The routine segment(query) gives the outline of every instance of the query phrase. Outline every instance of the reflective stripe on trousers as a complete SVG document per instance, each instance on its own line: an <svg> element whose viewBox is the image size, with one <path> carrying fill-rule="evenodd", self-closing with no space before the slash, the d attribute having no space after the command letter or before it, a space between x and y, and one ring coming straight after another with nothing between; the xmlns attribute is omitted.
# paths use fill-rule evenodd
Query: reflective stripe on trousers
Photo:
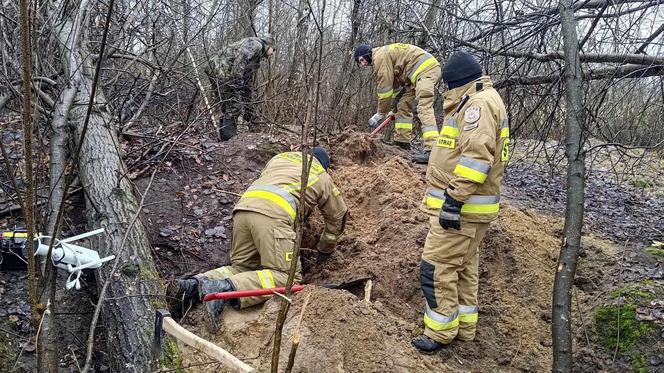
<svg viewBox="0 0 664 373"><path fill-rule="evenodd" d="M402 117L397 116L395 122L395 129L403 129L412 130L413 122L412 118Z"/></svg>
<svg viewBox="0 0 664 373"><path fill-rule="evenodd" d="M439 331L443 330L452 329L458 327L459 323L458 311L455 311L451 316L445 316L434 311L430 309L429 305L427 304L423 319L426 326L431 329L435 331Z"/></svg>
<svg viewBox="0 0 664 373"><path fill-rule="evenodd" d="M261 283L261 286L265 289L269 289L274 288L276 287L273 276L271 270L258 270L260 271L255 271Z"/></svg>
<svg viewBox="0 0 664 373"><path fill-rule="evenodd" d="M478 319L479 306L458 305L458 317L460 322L467 323L477 323Z"/></svg>
<svg viewBox="0 0 664 373"><path fill-rule="evenodd" d="M389 98L393 96L394 92L393 88L391 87L386 87L378 89L377 94L378 98L380 99Z"/></svg>
<svg viewBox="0 0 664 373"><path fill-rule="evenodd" d="M461 208L461 213L488 214L497 213L499 210L500 195L471 195ZM428 188L425 202L428 207L436 209L442 208L445 199L443 190Z"/></svg>
<svg viewBox="0 0 664 373"><path fill-rule="evenodd" d="M432 126L427 126L422 128L422 139L426 139L439 136L438 135L438 130L436 126Z"/></svg>

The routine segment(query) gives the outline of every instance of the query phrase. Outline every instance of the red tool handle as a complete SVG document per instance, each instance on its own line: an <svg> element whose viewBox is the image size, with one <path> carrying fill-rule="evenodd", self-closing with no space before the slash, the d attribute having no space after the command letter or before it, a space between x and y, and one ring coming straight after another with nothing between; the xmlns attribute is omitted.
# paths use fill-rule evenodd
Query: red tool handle
<svg viewBox="0 0 664 373"><path fill-rule="evenodd" d="M285 293L285 287L278 287L280 288L259 289L236 291L214 293L210 293L204 296L203 300L207 302L208 301L220 299L230 299L246 297L260 296L269 295L273 295L274 292L282 294ZM294 285L291 289L292 293L298 292L304 289L305 285Z"/></svg>
<svg viewBox="0 0 664 373"><path fill-rule="evenodd" d="M374 136L376 134L383 128L387 125L393 120L395 119L395 116L394 115L390 115L377 127L371 132L370 136Z"/></svg>

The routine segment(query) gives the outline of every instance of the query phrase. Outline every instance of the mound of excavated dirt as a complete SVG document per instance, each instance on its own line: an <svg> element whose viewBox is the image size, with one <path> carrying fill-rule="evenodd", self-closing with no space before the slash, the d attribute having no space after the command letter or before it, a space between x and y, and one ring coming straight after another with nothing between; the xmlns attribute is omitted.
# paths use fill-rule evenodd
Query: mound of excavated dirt
<svg viewBox="0 0 664 373"><path fill-rule="evenodd" d="M371 137L366 133L360 133L349 131L345 132L335 139L335 141L338 145L334 147L333 159L335 163L343 164L356 163L369 160L372 156L376 155L377 147Z"/></svg>
<svg viewBox="0 0 664 373"><path fill-rule="evenodd" d="M282 348L280 358L280 371L284 370L291 347L291 337L296 329L305 298L311 297L304 312L300 328L301 339L295 360L293 372L402 372L445 371L450 369L437 356L421 356L410 344L400 340L398 331L399 325L392 319L386 318L381 309L358 299L348 292L315 287L310 287L296 295L284 328ZM261 372L269 371L272 351L272 341L280 302L272 300L262 306L239 312L231 310L225 311L221 329L223 333L211 334L204 328L197 328L201 336L218 344ZM185 347L183 361L186 366L204 363L211 360ZM219 372L219 368L214 364L199 371ZM191 323L198 325L203 321L197 313Z"/></svg>
<svg viewBox="0 0 664 373"><path fill-rule="evenodd" d="M421 313L425 304L418 283L421 250L428 230L426 217L418 208L424 189L424 169L414 165L402 157L403 152L373 140L376 151L358 164L356 154L343 149L354 136L345 136L332 150L337 165L331 175L342 191L351 212L346 231L334 255L326 263L316 264L304 257L305 280L313 284L339 283L370 276L374 284L370 303L363 302L363 286L344 291L314 288L302 322L302 339L295 363L295 372L319 372L342 371L354 372L401 371L433 372L448 371L547 371L551 365L550 317L552 285L559 241L556 237L562 225L559 220L504 206L499 219L493 223L481 247L480 276L480 315L477 339L473 342L456 342L434 356L419 355L410 345L410 339L422 332ZM187 327L219 344L261 371L268 371L278 302L270 301L265 306L241 311L225 312L223 332L211 336L199 321L200 311L195 309ZM295 294L284 333L285 340L293 333L306 294ZM323 225L320 216L313 215L302 246L313 248ZM186 365L206 362L211 360L186 348ZM285 364L291 342L285 341L281 361ZM220 370L209 366L205 369Z"/></svg>

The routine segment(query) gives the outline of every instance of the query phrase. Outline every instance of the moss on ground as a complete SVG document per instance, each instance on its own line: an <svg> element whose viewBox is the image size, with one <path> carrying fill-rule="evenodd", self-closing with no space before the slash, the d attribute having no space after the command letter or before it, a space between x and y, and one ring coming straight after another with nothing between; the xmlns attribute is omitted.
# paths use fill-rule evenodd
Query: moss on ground
<svg viewBox="0 0 664 373"><path fill-rule="evenodd" d="M632 348L641 338L650 336L657 329L650 323L636 320L636 310L637 306L633 304L626 304L621 306L613 305L607 305L598 307L595 314L595 322L601 345L608 349L614 349L617 345L619 353L628 354L632 352Z"/></svg>
<svg viewBox="0 0 664 373"><path fill-rule="evenodd" d="M7 341L1 333L0 336L0 371L9 371L11 368L12 355Z"/></svg>
<svg viewBox="0 0 664 373"><path fill-rule="evenodd" d="M655 187L656 185L652 180L644 177L636 177L634 178L629 180L629 183L636 188L647 189Z"/></svg>
<svg viewBox="0 0 664 373"><path fill-rule="evenodd" d="M656 295L647 288L638 285L634 286L630 286L621 288L614 290L611 294L613 298L623 297L628 303L633 304L640 304L644 302L648 302L652 300L656 299Z"/></svg>
<svg viewBox="0 0 664 373"><path fill-rule="evenodd" d="M159 364L162 369L167 369L173 372L180 373L184 373L185 371L182 365L182 357L176 342L172 339L169 338L165 340L164 339L163 356Z"/></svg>
<svg viewBox="0 0 664 373"><path fill-rule="evenodd" d="M664 259L664 249L659 247L649 247L645 249L646 252L654 256L659 258Z"/></svg>
<svg viewBox="0 0 664 373"><path fill-rule="evenodd" d="M661 296L664 291L661 285L652 280L645 280L638 283L631 284L615 290L610 295L622 305L612 304L599 306L595 312L595 320L596 342L608 351L612 352L617 348L619 354L628 359L634 372L647 372L648 358L652 352L653 341L657 339L658 329L653 322L637 320L637 308L648 305L651 301Z"/></svg>

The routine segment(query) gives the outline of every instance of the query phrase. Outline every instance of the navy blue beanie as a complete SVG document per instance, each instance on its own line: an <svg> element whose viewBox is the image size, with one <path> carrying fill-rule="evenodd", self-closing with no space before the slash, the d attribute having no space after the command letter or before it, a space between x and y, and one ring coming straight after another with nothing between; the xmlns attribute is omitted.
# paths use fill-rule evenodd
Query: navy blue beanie
<svg viewBox="0 0 664 373"><path fill-rule="evenodd" d="M442 72L443 81L447 83L449 89L453 89L464 85L482 76L482 67L469 52L459 51L450 56L444 65Z"/></svg>
<svg viewBox="0 0 664 373"><path fill-rule="evenodd" d="M330 158L327 152L324 148L320 147L313 147L312 152L313 156L319 161L325 170L329 170L328 169L330 165Z"/></svg>
<svg viewBox="0 0 664 373"><path fill-rule="evenodd" d="M354 54L354 58L357 63L359 63L359 59L360 57L364 57L364 58L368 63L370 66L372 63L372 51L371 46L365 43L360 43L355 49Z"/></svg>

